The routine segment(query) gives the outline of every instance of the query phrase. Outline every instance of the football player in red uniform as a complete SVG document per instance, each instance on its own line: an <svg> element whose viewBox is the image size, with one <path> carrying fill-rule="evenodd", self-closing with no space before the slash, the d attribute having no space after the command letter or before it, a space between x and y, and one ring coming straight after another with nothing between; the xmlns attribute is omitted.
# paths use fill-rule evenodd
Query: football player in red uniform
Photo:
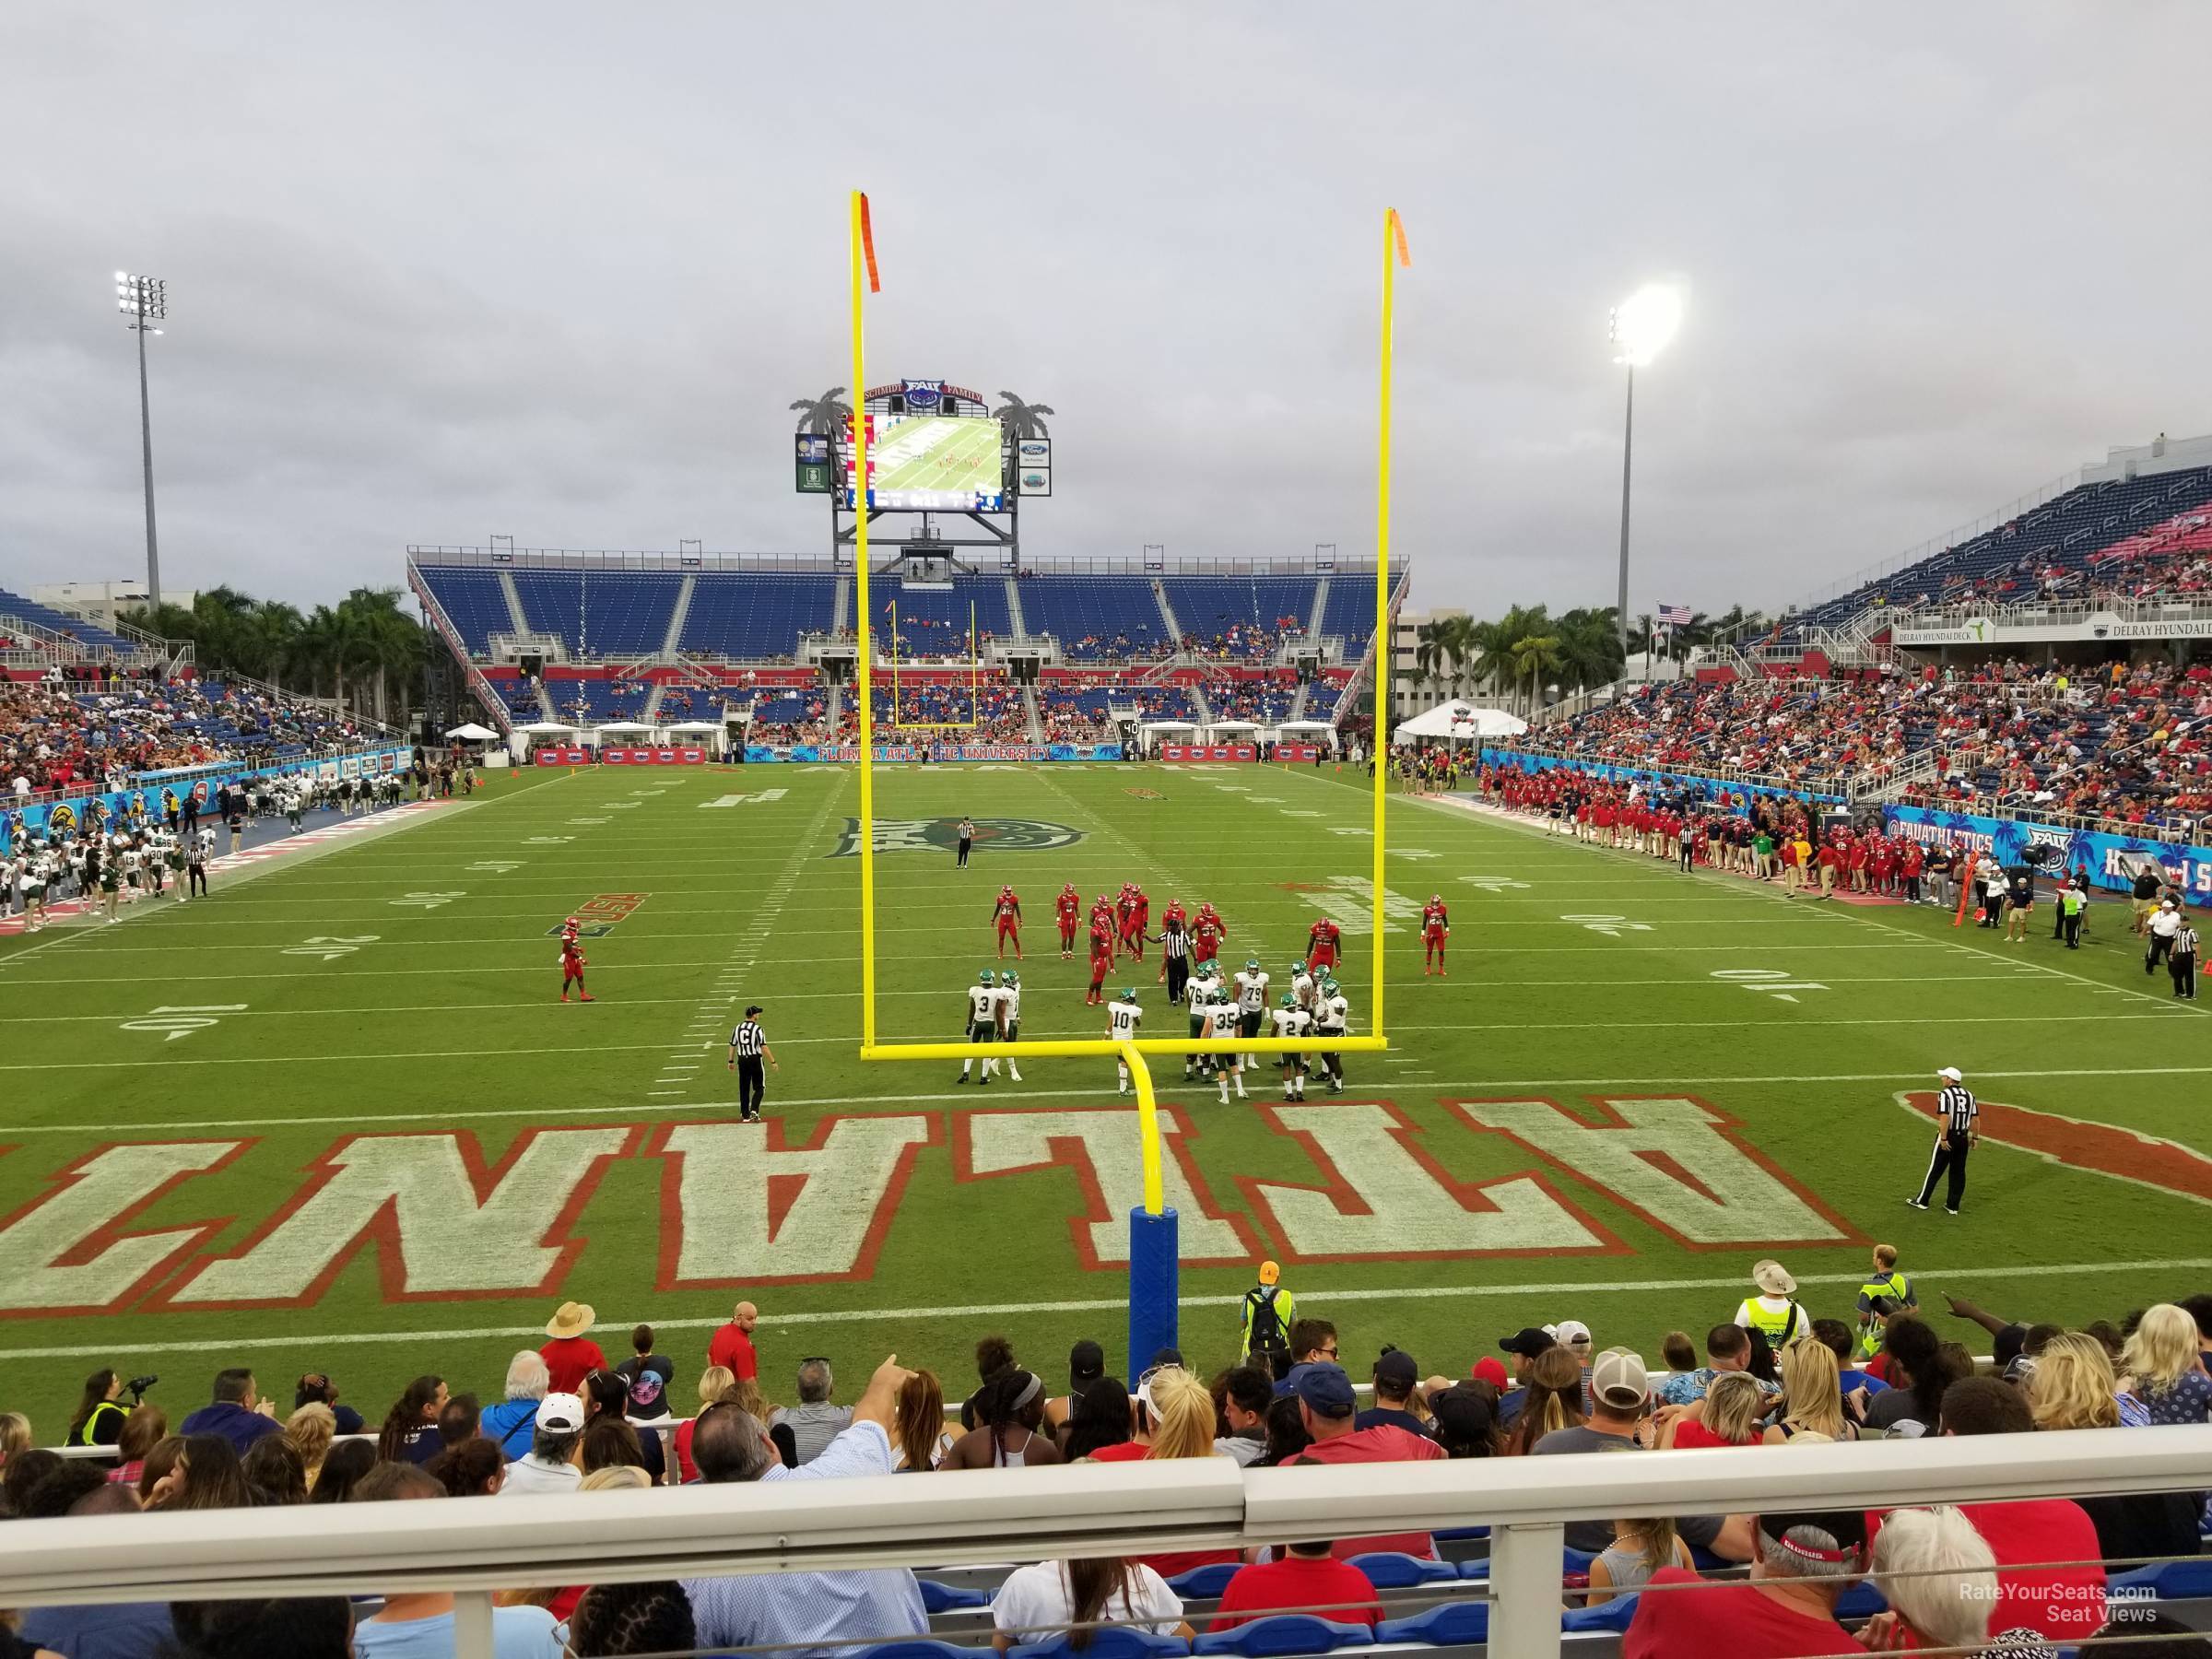
<svg viewBox="0 0 2212 1659"><path fill-rule="evenodd" d="M1003 960L1007 942L1011 936L1018 960L1024 959L1019 938L1020 903L1011 886L1004 886L994 902L994 917L997 938L997 952L999 959Z"/></svg>
<svg viewBox="0 0 2212 1659"><path fill-rule="evenodd" d="M1226 931L1218 915L1213 914L1210 906L1203 906L1192 926L1192 951L1194 965L1217 960L1218 947L1226 936Z"/></svg>
<svg viewBox="0 0 2212 1659"><path fill-rule="evenodd" d="M1062 959L1073 959L1077 934L1080 921L1081 904L1079 894L1074 884L1069 881L1056 897L1055 907Z"/></svg>
<svg viewBox="0 0 2212 1659"><path fill-rule="evenodd" d="M1150 902L1141 885L1132 884L1131 902L1124 941L1136 959L1144 957L1143 946L1147 936Z"/></svg>
<svg viewBox="0 0 2212 1659"><path fill-rule="evenodd" d="M1324 915L1313 924L1309 933L1308 965L1315 971L1338 965L1341 937L1339 926L1332 918Z"/></svg>
<svg viewBox="0 0 2212 1659"><path fill-rule="evenodd" d="M1422 910L1421 930L1425 949L1424 977L1429 976L1432 970L1440 977L1444 975L1445 942L1449 935L1448 911L1440 894L1435 894Z"/></svg>
<svg viewBox="0 0 2212 1659"><path fill-rule="evenodd" d="M1108 937L1110 952L1112 941L1118 932L1115 906L1101 893L1096 899L1088 915L1094 937L1102 929Z"/></svg>
<svg viewBox="0 0 2212 1659"><path fill-rule="evenodd" d="M580 1001L589 1003L594 1000L584 988L584 970L587 964L576 939L564 935L561 950L562 984L559 1000L565 1003L569 1000L569 986L573 981Z"/></svg>
<svg viewBox="0 0 2212 1659"><path fill-rule="evenodd" d="M1089 938L1089 959L1090 980L1085 1006L1098 1006L1103 1004L1102 982L1114 962L1113 936L1110 918L1100 915L1093 918Z"/></svg>

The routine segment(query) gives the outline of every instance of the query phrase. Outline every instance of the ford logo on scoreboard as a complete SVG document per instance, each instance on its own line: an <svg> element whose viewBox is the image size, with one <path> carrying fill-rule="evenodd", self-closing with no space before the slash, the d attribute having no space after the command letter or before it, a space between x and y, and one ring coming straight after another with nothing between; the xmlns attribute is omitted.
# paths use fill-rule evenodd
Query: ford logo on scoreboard
<svg viewBox="0 0 2212 1659"><path fill-rule="evenodd" d="M944 382L940 380L909 380L901 382L905 406L909 413L925 414L937 412L942 407Z"/></svg>

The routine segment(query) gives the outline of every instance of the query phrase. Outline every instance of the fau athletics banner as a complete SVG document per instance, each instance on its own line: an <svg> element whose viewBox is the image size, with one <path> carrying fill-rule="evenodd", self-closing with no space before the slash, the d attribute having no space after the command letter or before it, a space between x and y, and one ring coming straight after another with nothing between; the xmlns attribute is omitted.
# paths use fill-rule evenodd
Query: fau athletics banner
<svg viewBox="0 0 2212 1659"><path fill-rule="evenodd" d="M1752 795L1842 806L1845 798L1837 794L1713 778L1700 774L1656 771L1590 760L1522 752L1486 746L1479 750L1480 764L1515 768L1528 773L1563 769L1613 782L1640 782L1655 783L1667 790L1696 788L1721 794Z"/></svg>
<svg viewBox="0 0 2212 1659"><path fill-rule="evenodd" d="M877 763L935 762L1119 761L1124 757L1121 744L1053 744L1043 746L1023 744L877 744L872 750ZM809 745L782 746L747 745L744 757L747 764L789 762L819 763L857 762L858 745Z"/></svg>
<svg viewBox="0 0 2212 1659"><path fill-rule="evenodd" d="M2156 864L2168 880L2193 900L2212 900L2212 848L2183 842L2066 829L2029 819L1997 818L1923 806L1884 806L1885 826L1916 841L1988 852L2006 865L2020 863L2029 848L2051 848L2041 860L2055 869L2061 857L2067 871L2085 866L2096 886L2124 891L2144 864Z"/></svg>
<svg viewBox="0 0 2212 1659"><path fill-rule="evenodd" d="M1159 752L1162 759L1171 762L1216 762L1252 761L1257 759L1258 752L1256 745L1244 744L1189 745L1162 744Z"/></svg>
<svg viewBox="0 0 2212 1659"><path fill-rule="evenodd" d="M126 815L141 805L149 817L162 817L172 801L181 806L189 794L206 806L222 786L257 778L311 774L322 780L383 776L407 770L412 761L412 747L395 744L323 759L304 759L265 765L181 769L140 774L134 787L118 791L88 791L60 801L29 806L18 809L23 830L29 837L79 830L90 819L104 821ZM0 806L0 850L10 849L13 828L18 813Z"/></svg>

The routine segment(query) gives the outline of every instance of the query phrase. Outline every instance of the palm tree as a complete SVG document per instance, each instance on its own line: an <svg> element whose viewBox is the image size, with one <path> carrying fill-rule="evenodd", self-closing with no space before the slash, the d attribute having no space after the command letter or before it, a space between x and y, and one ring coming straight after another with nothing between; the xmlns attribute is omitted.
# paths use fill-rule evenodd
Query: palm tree
<svg viewBox="0 0 2212 1659"><path fill-rule="evenodd" d="M1559 640L1553 634L1526 635L1515 641L1510 650L1517 674L1525 673L1529 682L1527 713L1533 718L1542 674L1560 666Z"/></svg>
<svg viewBox="0 0 2212 1659"><path fill-rule="evenodd" d="M997 394L1004 402L992 414L1006 427L1010 436L1016 441L1049 438L1049 431L1043 417L1056 415L1052 406L1027 403L1017 394L1003 390Z"/></svg>
<svg viewBox="0 0 2212 1659"><path fill-rule="evenodd" d="M794 400L787 406L801 416L795 429L799 432L825 434L841 441L853 413L851 406L842 400L846 388L833 386L818 398Z"/></svg>
<svg viewBox="0 0 2212 1659"><path fill-rule="evenodd" d="M1579 689L1586 690L1618 680L1624 662L1614 606L1599 608L1577 607L1559 618L1557 627L1563 662L1562 681Z"/></svg>

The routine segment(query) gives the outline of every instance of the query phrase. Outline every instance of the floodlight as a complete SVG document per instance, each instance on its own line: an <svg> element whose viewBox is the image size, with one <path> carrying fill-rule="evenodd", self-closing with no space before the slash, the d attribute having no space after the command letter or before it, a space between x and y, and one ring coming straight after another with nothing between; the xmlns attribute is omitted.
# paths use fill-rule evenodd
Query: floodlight
<svg viewBox="0 0 2212 1659"><path fill-rule="evenodd" d="M1632 367L1647 366L1678 332L1685 311L1681 288L1669 283L1646 284L1615 308L1611 313L1609 337L1618 351L1614 361Z"/></svg>

